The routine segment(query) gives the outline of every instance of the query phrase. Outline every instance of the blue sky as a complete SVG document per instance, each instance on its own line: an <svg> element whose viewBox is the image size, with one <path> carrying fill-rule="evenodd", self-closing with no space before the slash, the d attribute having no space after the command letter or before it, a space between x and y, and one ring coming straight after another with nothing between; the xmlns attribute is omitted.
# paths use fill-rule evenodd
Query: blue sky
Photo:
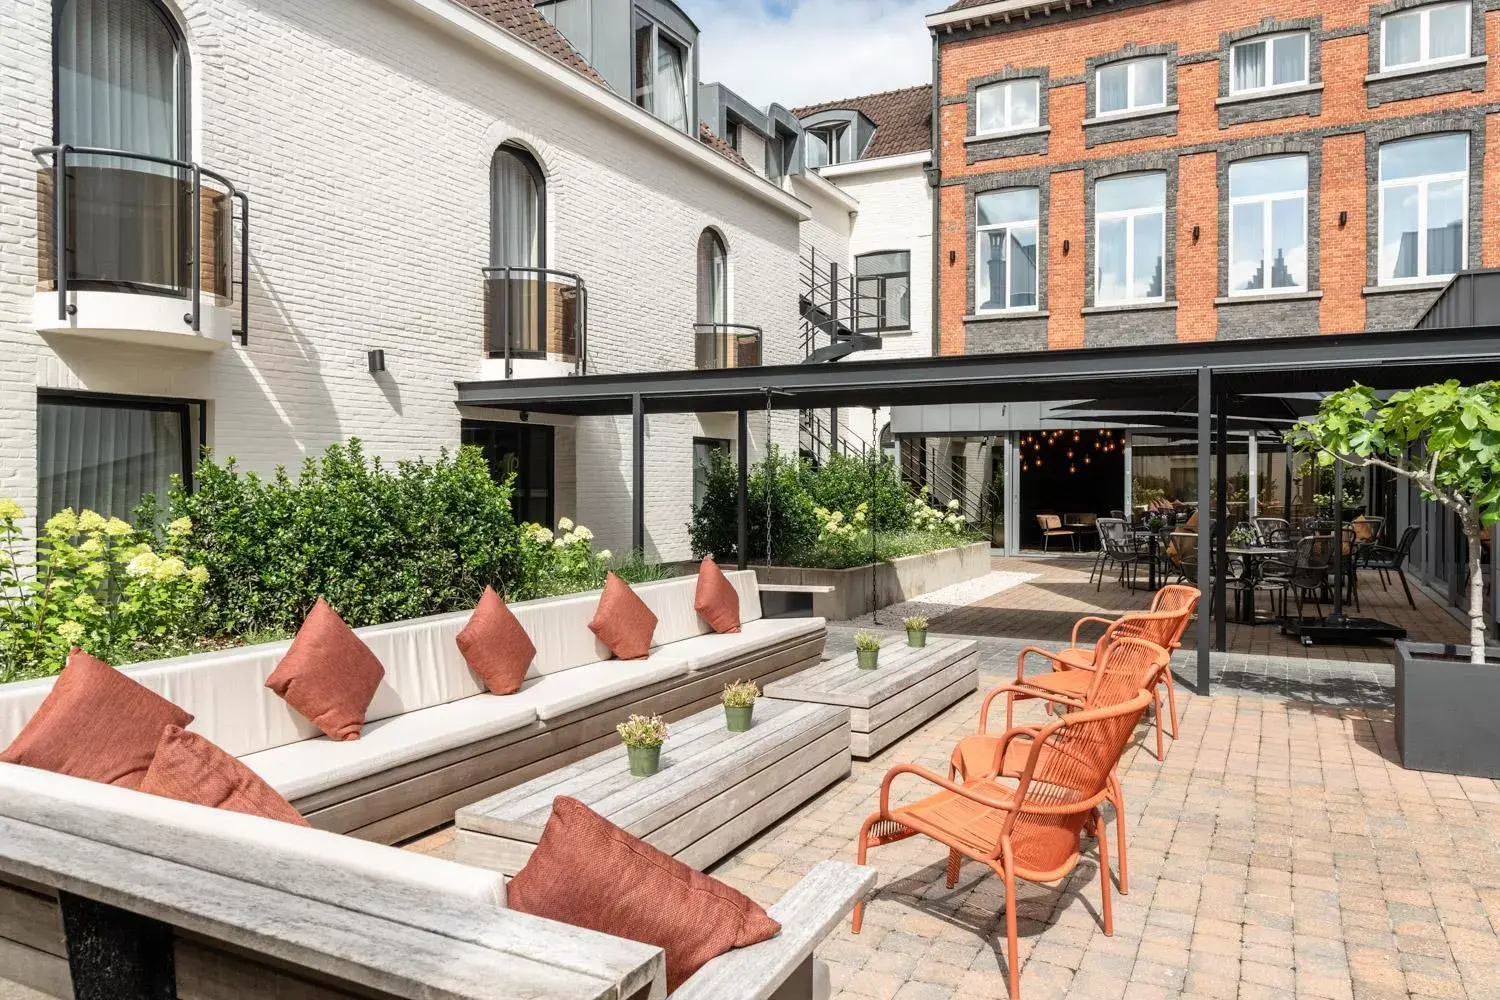
<svg viewBox="0 0 1500 1000"><path fill-rule="evenodd" d="M947 5L946 0L678 0L702 31L700 67L704 82L722 82L759 106L775 101L788 107L925 83L930 78L930 42L922 17Z"/></svg>

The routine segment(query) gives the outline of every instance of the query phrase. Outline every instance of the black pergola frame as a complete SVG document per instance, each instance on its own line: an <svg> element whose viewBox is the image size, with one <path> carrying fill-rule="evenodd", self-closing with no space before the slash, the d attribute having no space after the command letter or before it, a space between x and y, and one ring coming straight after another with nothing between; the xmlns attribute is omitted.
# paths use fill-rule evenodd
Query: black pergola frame
<svg viewBox="0 0 1500 1000"><path fill-rule="evenodd" d="M1377 389L1407 388L1453 378L1468 381L1500 379L1500 326L1448 328L1019 353L898 359L844 364L801 364L701 371L641 372L538 379L456 383L458 406L577 416L632 416L632 546L644 550L645 421L648 413L738 413L738 549L743 569L748 541L748 416L751 411L1127 398L1196 399L1198 509L1214 515L1199 518L1198 580L1210 580L1211 524L1226 518L1229 421L1237 397L1335 391L1357 381ZM1227 618L1222 575L1197 623L1197 691L1210 691L1212 647L1226 645ZM1217 503L1209 493L1214 455L1219 470Z"/></svg>

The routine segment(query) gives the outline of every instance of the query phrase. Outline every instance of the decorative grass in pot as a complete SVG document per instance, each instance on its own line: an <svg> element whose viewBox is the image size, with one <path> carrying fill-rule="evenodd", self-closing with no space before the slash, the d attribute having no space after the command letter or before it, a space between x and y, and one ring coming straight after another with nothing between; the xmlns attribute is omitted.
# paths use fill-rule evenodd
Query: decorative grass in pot
<svg viewBox="0 0 1500 1000"><path fill-rule="evenodd" d="M647 777L657 773L660 766L660 750L668 735L667 725L659 715L648 716L632 715L628 720L617 726L617 731L628 752L630 775L638 777Z"/></svg>
<svg viewBox="0 0 1500 1000"><path fill-rule="evenodd" d="M855 638L858 667L862 670L872 670L877 668L880 649L880 638L874 634L861 632Z"/></svg>
<svg viewBox="0 0 1500 1000"><path fill-rule="evenodd" d="M725 686L723 697L727 729L732 732L746 732L751 728L754 705L759 695L759 690L754 682L738 681Z"/></svg>
<svg viewBox="0 0 1500 1000"><path fill-rule="evenodd" d="M926 645L929 622L925 616L912 616L904 619L904 624L907 634L908 646L912 648L922 648Z"/></svg>

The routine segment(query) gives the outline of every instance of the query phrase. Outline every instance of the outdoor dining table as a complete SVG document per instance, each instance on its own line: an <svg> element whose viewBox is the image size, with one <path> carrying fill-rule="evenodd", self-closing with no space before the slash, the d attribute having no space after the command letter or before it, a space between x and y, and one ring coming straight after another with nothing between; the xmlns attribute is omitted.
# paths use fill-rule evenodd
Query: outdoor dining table
<svg viewBox="0 0 1500 1000"><path fill-rule="evenodd" d="M1260 579L1263 561L1268 558L1283 558L1295 555L1297 549L1273 546L1256 545L1252 546L1230 546L1225 550L1227 557L1244 559L1245 571L1239 580L1248 585L1240 588L1241 622L1252 625L1271 624L1276 620L1272 618L1257 618L1255 600L1256 586Z"/></svg>
<svg viewBox="0 0 1500 1000"><path fill-rule="evenodd" d="M1161 552L1160 544L1161 532L1153 531L1146 529L1135 529L1132 533L1132 539L1137 544L1144 540L1147 544L1149 561L1148 578L1148 590L1154 592L1158 590L1161 584L1158 575Z"/></svg>

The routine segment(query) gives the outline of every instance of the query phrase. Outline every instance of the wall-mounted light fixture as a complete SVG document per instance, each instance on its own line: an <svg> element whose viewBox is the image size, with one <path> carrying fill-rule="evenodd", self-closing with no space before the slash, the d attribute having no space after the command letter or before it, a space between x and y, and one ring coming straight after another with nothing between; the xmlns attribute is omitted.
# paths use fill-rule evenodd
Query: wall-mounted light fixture
<svg viewBox="0 0 1500 1000"><path fill-rule="evenodd" d="M1347 225L1348 215L1347 211L1340 211L1339 215L1338 224L1340 228L1344 228Z"/></svg>
<svg viewBox="0 0 1500 1000"><path fill-rule="evenodd" d="M1070 242L1068 239L1064 239L1062 248L1064 256L1068 255L1070 248Z"/></svg>
<svg viewBox="0 0 1500 1000"><path fill-rule="evenodd" d="M369 351L367 355L369 373L373 375L383 373L386 371L385 355L383 350L377 349Z"/></svg>
<svg viewBox="0 0 1500 1000"><path fill-rule="evenodd" d="M1199 241L1201 233L1201 229L1199 225L1194 225L1192 232L1192 238L1194 243Z"/></svg>
<svg viewBox="0 0 1500 1000"><path fill-rule="evenodd" d="M956 263L956 251L950 250L948 256L948 262L951 267Z"/></svg>

